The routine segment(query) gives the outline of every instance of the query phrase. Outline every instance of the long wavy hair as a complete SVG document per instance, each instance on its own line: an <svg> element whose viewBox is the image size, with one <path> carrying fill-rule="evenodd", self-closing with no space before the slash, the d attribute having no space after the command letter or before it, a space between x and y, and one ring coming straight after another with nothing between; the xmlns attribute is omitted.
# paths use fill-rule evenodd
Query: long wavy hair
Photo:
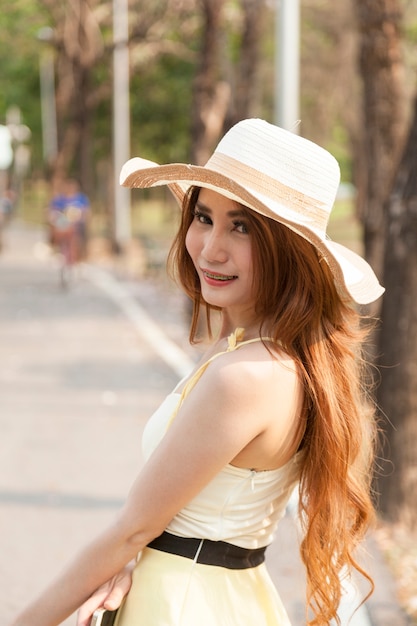
<svg viewBox="0 0 417 626"><path fill-rule="evenodd" d="M327 625L333 619L339 624L337 610L341 599L343 575L355 568L370 582L370 594L373 590L373 581L356 560L355 550L375 518L371 487L376 431L374 408L366 389L365 365L361 353L366 331L357 310L347 298L339 294L326 261L319 258L314 246L288 228L243 206L253 248L256 313L261 335L263 323L267 322L269 335L278 340L297 365L304 389L304 430L299 505L303 534L300 550L306 569L308 618L307 623L311 626ZM211 308L202 298L199 278L184 244L200 189L194 186L185 197L180 226L168 257L168 268L194 304L189 339L195 344L200 312L205 309L209 333Z"/></svg>

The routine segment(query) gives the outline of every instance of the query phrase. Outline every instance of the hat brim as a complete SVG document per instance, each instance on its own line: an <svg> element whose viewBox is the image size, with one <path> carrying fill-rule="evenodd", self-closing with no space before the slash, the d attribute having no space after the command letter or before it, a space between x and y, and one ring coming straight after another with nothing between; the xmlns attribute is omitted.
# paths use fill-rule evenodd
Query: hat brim
<svg viewBox="0 0 417 626"><path fill-rule="evenodd" d="M334 277L336 285L348 294L355 301L360 304L368 304L379 298L385 292L369 264L360 256L348 248L330 240L322 233L313 228L305 215L290 209L282 203L274 202L258 193L253 193L229 177L207 167L178 163L162 165L135 156L123 166L120 175L120 185L132 188L149 188L167 185L181 207L185 193L189 187L194 185L211 189L263 215L283 224L314 245L328 264Z"/></svg>

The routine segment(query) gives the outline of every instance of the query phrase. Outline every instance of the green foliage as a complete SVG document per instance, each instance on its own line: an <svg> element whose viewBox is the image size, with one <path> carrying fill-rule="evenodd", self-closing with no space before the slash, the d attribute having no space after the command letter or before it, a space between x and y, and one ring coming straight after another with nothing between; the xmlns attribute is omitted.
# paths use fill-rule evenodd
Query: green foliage
<svg viewBox="0 0 417 626"><path fill-rule="evenodd" d="M92 70L91 82L92 84L92 90L96 89L100 89L102 85L107 85L106 96L99 100L94 112L93 123L93 129L92 131L94 140L93 147L93 158L95 163L103 160L107 160L112 153L112 76L111 72L112 62L111 55L109 52Z"/></svg>
<svg viewBox="0 0 417 626"><path fill-rule="evenodd" d="M5 123L7 110L13 106L19 107L22 115L22 122L32 130L32 144L33 160L37 162L41 154L41 120L39 74L39 60L44 44L37 37L39 29L47 24L47 17L40 4L34 0L0 0L0 55L2 67L0 75L0 123Z"/></svg>
<svg viewBox="0 0 417 626"><path fill-rule="evenodd" d="M164 55L155 66L151 66L138 72L132 77L131 86L132 154L139 154L144 157L161 163L166 162L187 161L189 157L190 137L190 119L192 91L192 81L194 70L192 63L184 61L173 56Z"/></svg>
<svg viewBox="0 0 417 626"><path fill-rule="evenodd" d="M187 14L169 13L170 20L163 17L168 0L156 3L138 2L131 18L145 38L135 40L131 47L142 46L148 60L138 64L131 79L131 152L159 162L189 161L193 79L201 40L200 4L188 5ZM337 18L331 6L318 0L302 6L302 54L301 119L306 135L324 145L334 153L341 165L343 181L351 180L350 151L344 118L340 110L340 101L345 106L345 99L337 95L346 84L337 54L339 43L336 34L340 32L343 14ZM38 39L39 29L48 25L55 26L42 0L0 0L0 56L2 63L0 78L0 123L4 123L8 107L18 106L22 114L22 120L32 131L32 162L37 166L42 163L42 136L39 79L39 61L49 44ZM100 26L107 52L92 69L90 78L93 95L100 93L93 116L93 158L95 162L112 159L112 70L111 47L112 33L110 0L99 0L91 4L100 10ZM259 99L257 115L272 120L274 107L275 3L270 3L261 48L262 59L259 70ZM242 7L240 0L226 0L225 5L225 20L221 34L227 48L225 57L220 60L219 71L229 78L240 56ZM416 12L409 9L405 23L405 33L410 56L417 40ZM148 41L146 27L153 19L156 25ZM160 51L152 53L161 42L173 44Z"/></svg>
<svg viewBox="0 0 417 626"><path fill-rule="evenodd" d="M406 39L410 45L415 46L417 43L417 11L413 18L406 21L404 25L404 29L406 37Z"/></svg>
<svg viewBox="0 0 417 626"><path fill-rule="evenodd" d="M333 121L332 131L330 143L326 147L335 157L339 163L341 171L341 181L352 181L352 166L348 134L344 125L338 120Z"/></svg>

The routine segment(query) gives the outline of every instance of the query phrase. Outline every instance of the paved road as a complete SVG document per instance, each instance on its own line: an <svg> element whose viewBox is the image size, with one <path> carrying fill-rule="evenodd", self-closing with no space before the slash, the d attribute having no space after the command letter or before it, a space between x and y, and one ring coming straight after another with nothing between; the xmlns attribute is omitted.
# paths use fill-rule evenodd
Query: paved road
<svg viewBox="0 0 417 626"><path fill-rule="evenodd" d="M2 350L0 370L0 554L0 624L4 624L20 604L38 591L76 550L110 520L121 503L141 462L140 439L145 421L197 355L187 347L182 300L163 283L152 281L130 281L116 274L114 267L84 267L67 292L60 289L56 262L47 255L42 233L16 223L6 232L4 249L0 259L0 343ZM304 624L304 579L296 548L296 527L290 514L283 520L280 535L270 550L268 560L271 571L295 626ZM359 612L351 626L402 626L406 623L394 599L392 581L371 539L369 564L377 575L377 592L367 611ZM74 617L64 623L73 626Z"/></svg>

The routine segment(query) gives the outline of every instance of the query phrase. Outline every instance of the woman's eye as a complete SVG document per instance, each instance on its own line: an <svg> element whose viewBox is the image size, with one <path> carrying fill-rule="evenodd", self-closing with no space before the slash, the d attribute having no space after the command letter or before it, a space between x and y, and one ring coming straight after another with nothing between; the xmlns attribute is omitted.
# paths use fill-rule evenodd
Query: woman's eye
<svg viewBox="0 0 417 626"><path fill-rule="evenodd" d="M195 210L194 213L194 219L199 222L203 224L210 224L212 223L210 217L199 211Z"/></svg>
<svg viewBox="0 0 417 626"><path fill-rule="evenodd" d="M248 230L247 225L243 222L234 222L234 229L238 232L244 234L248 234Z"/></svg>

